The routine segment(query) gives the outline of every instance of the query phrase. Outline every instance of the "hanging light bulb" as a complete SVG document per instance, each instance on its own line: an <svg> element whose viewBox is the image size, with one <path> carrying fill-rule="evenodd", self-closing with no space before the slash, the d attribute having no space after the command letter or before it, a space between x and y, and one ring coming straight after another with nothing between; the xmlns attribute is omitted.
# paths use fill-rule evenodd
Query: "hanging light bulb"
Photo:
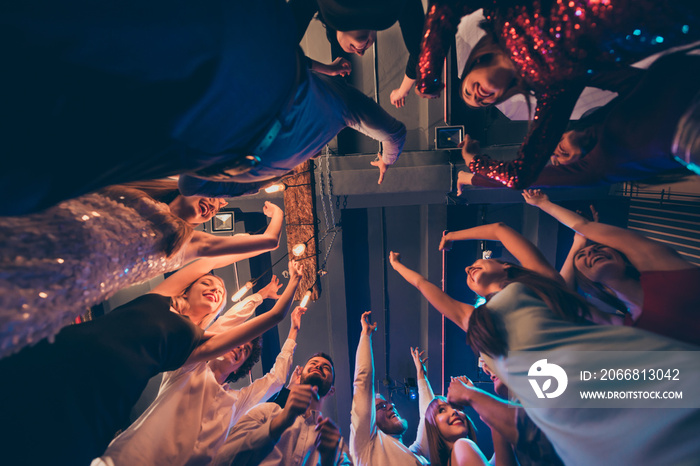
<svg viewBox="0 0 700 466"><path fill-rule="evenodd" d="M311 290L307 290L304 295L299 305L299 307L303 307L304 308L307 306L311 296Z"/></svg>
<svg viewBox="0 0 700 466"><path fill-rule="evenodd" d="M246 282L246 284L235 293L231 298L232 302L236 302L238 301L252 288L253 284L250 282Z"/></svg>
<svg viewBox="0 0 700 466"><path fill-rule="evenodd" d="M279 183L269 186L263 190L269 194L282 191L285 189L285 185L282 183Z"/></svg>
<svg viewBox="0 0 700 466"><path fill-rule="evenodd" d="M305 252L306 248L306 244L304 243L298 243L292 248L292 252L295 257L299 257L300 256Z"/></svg>

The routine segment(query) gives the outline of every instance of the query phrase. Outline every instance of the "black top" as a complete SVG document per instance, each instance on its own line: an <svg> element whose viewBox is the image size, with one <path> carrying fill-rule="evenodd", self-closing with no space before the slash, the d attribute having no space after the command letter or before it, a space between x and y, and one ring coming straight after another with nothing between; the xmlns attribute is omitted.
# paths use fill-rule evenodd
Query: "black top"
<svg viewBox="0 0 700 466"><path fill-rule="evenodd" d="M416 80L418 59L425 17L421 0L402 0L400 9L396 13L396 21L398 21L406 48L409 53L409 58L405 70L406 77ZM303 38L311 21L319 10L318 0L290 0L289 4L292 9L298 32L297 37L299 42ZM342 50L337 42L336 31L328 25L324 24L329 42L334 50ZM358 29L372 29L368 27L358 27ZM319 18L323 23L323 18Z"/></svg>
<svg viewBox="0 0 700 466"><path fill-rule="evenodd" d="M4 381L0 386L0 411L3 415L0 449L7 464L87 464L103 452L118 430L127 426L130 411L151 378L161 372L179 368L199 343L204 331L185 317L170 311L170 298L155 294L146 294L93 321L64 328L52 344L45 340L10 357L0 360L0 372Z"/></svg>

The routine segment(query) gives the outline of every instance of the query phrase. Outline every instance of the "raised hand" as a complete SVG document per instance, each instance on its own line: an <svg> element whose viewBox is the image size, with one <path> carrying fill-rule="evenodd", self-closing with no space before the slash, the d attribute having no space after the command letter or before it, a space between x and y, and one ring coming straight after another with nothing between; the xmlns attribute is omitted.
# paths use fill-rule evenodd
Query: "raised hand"
<svg viewBox="0 0 700 466"><path fill-rule="evenodd" d="M379 168L380 173L379 174L378 184L382 184L385 174L387 170L388 166L383 160L380 153L379 155L378 153L378 158L370 163L372 165Z"/></svg>
<svg viewBox="0 0 700 466"><path fill-rule="evenodd" d="M289 274L290 280L298 280L302 278L303 272L303 267L300 261L290 261L288 267Z"/></svg>
<svg viewBox="0 0 700 466"><path fill-rule="evenodd" d="M283 215L283 212L281 208L274 204L268 201L265 201L263 208L263 213L268 217L273 217L275 213L278 213Z"/></svg>
<svg viewBox="0 0 700 466"><path fill-rule="evenodd" d="M464 161L468 168L470 163L473 159L480 151L480 146L479 141L472 139L469 135L465 135L464 139L457 145L462 149L461 153Z"/></svg>
<svg viewBox="0 0 700 466"><path fill-rule="evenodd" d="M424 351L420 351L418 347L415 348L411 347L410 349L411 353L416 369L418 377L422 377L426 375L427 369L425 364L429 357L424 357Z"/></svg>
<svg viewBox="0 0 700 466"><path fill-rule="evenodd" d="M394 269L395 267L396 269L396 265L401 263L401 258L400 253L390 251L389 256L390 263Z"/></svg>
<svg viewBox="0 0 700 466"><path fill-rule="evenodd" d="M274 299L276 300L280 298L278 292L283 285L280 283L278 278L274 274L269 284L262 288L258 293L263 299Z"/></svg>
<svg viewBox="0 0 700 466"><path fill-rule="evenodd" d="M287 387L289 389L294 386L299 384L300 382L302 370L303 369L301 366L297 365L291 375Z"/></svg>
<svg viewBox="0 0 700 466"><path fill-rule="evenodd" d="M474 175L473 173L465 171L458 171L457 188L457 196L461 196L463 192L463 188L466 186L471 186Z"/></svg>
<svg viewBox="0 0 700 466"><path fill-rule="evenodd" d="M294 330L299 331L301 324L301 318L306 312L308 308L298 306L291 312L291 325Z"/></svg>
<svg viewBox="0 0 700 466"><path fill-rule="evenodd" d="M524 190L522 194L526 202L527 203L534 206L539 206L544 203L550 201L547 195L543 193L538 189L527 189L529 190Z"/></svg>
<svg viewBox="0 0 700 466"><path fill-rule="evenodd" d="M441 239L439 246L439 251L450 251L452 247L452 241L448 239L448 237L449 233L445 233Z"/></svg>
<svg viewBox="0 0 700 466"><path fill-rule="evenodd" d="M460 377L452 377L448 390L447 398L449 403L458 406L465 406L469 404L469 395L475 388L472 382L465 375Z"/></svg>
<svg viewBox="0 0 700 466"><path fill-rule="evenodd" d="M344 77L349 75L352 71L352 67L351 62L344 58L338 57L329 65L327 67L328 72L324 74L331 76L339 75Z"/></svg>
<svg viewBox="0 0 700 466"><path fill-rule="evenodd" d="M362 330L362 334L366 335L370 335L376 330L377 326L376 322L371 324L371 311L367 311L362 314L361 319Z"/></svg>
<svg viewBox="0 0 700 466"><path fill-rule="evenodd" d="M404 92L400 89L394 89L390 94L390 100L391 104L398 108L402 108L405 104L405 100L408 95L408 92Z"/></svg>

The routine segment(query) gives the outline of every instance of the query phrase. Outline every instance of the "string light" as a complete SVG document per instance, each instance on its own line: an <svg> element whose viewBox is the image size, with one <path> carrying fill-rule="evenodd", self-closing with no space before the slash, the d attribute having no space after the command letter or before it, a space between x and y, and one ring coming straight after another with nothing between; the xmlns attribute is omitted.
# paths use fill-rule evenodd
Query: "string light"
<svg viewBox="0 0 700 466"><path fill-rule="evenodd" d="M235 293L231 298L232 302L236 302L240 300L253 286L254 285L250 282L246 282L246 284Z"/></svg>
<svg viewBox="0 0 700 466"><path fill-rule="evenodd" d="M265 192L269 194L278 192L283 191L284 191L285 187L286 186L282 183L278 183L270 186L264 189Z"/></svg>
<svg viewBox="0 0 700 466"><path fill-rule="evenodd" d="M299 307L301 307L305 308L307 305L310 299L311 295L311 290L307 290L304 295L299 305Z"/></svg>
<svg viewBox="0 0 700 466"><path fill-rule="evenodd" d="M292 252L295 257L298 257L302 255L306 250L306 244L304 243L298 243L292 248Z"/></svg>

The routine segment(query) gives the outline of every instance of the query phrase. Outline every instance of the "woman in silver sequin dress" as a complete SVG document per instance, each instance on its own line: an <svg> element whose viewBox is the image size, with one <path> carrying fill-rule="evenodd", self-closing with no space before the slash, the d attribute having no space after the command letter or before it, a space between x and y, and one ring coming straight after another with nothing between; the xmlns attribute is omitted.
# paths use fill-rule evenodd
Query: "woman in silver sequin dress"
<svg viewBox="0 0 700 466"><path fill-rule="evenodd" d="M122 288L148 280L179 267L197 258L236 254L254 255L277 247L283 220L282 210L267 202L263 211L272 219L264 234L239 237L220 237L193 230L189 221L201 223L214 215L217 202L203 198L184 198L180 195L168 205L157 201L142 191L126 186L116 186L61 203L41 213L18 217L0 218L0 236L3 240L0 250L0 357L4 357L44 338L51 337L90 307L107 299ZM187 205L195 217L186 215ZM229 263L241 258L232 257Z"/></svg>

